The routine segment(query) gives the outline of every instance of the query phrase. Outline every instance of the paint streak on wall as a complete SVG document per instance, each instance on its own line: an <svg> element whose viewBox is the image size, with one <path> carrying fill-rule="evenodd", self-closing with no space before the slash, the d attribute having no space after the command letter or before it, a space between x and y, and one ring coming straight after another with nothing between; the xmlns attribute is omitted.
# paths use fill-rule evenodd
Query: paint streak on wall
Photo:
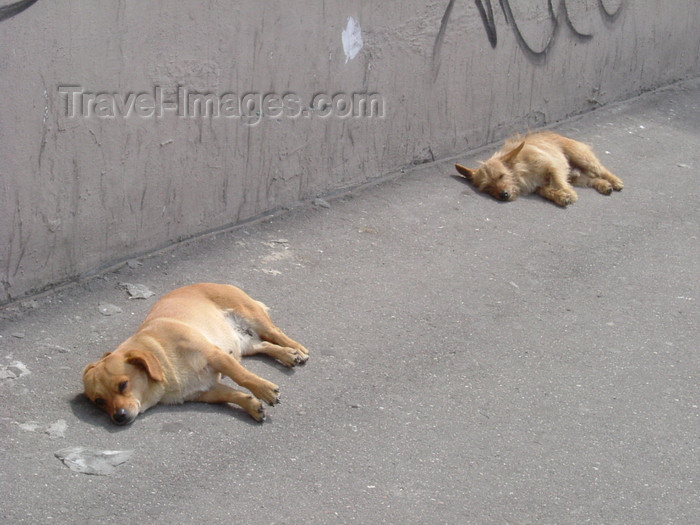
<svg viewBox="0 0 700 525"><path fill-rule="evenodd" d="M342 33L342 40L343 48L346 58L345 63L355 58L363 46L363 42L361 30L359 23L352 17L349 17L345 28Z"/></svg>

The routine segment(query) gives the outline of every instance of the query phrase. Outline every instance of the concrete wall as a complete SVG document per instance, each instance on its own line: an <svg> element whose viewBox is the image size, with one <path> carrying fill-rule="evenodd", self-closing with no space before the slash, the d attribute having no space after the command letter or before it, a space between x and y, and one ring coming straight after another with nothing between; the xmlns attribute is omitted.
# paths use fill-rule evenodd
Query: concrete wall
<svg viewBox="0 0 700 525"><path fill-rule="evenodd" d="M0 13L0 180L0 303L96 271L101 267L200 233L226 227L280 207L383 176L409 166L462 152L501 138L505 134L548 123L700 73L700 3L695 0L555 0L550 13L547 0L335 1L198 2L65 0L2 2Z"/></svg>

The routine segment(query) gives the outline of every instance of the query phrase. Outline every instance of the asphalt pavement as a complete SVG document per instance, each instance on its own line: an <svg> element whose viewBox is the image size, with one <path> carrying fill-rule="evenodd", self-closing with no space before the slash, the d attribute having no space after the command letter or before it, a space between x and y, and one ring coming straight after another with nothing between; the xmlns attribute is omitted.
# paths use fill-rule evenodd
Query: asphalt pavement
<svg viewBox="0 0 700 525"><path fill-rule="evenodd" d="M700 274L700 81L692 79L555 125L555 130L591 144L603 162L626 183L623 191L608 197L581 188L578 202L564 210L534 195L501 204L454 176L454 160L471 166L490 155L499 145L407 170L406 174L335 197L306 203L272 217L144 257L95 279L0 308L0 522L13 523L482 524L531 523L690 524L700 517L699 330ZM236 407L193 404L153 408L127 427L118 427L82 396L81 369L131 335L157 298L177 286L204 281L233 283L270 306L273 321L312 352L307 365L291 371L265 358L248 358L247 367L281 387L282 403L267 410L267 422L258 424ZM55 452L78 446L101 451L133 451L103 476L75 472ZM140 284L155 296L132 299L121 283Z"/></svg>

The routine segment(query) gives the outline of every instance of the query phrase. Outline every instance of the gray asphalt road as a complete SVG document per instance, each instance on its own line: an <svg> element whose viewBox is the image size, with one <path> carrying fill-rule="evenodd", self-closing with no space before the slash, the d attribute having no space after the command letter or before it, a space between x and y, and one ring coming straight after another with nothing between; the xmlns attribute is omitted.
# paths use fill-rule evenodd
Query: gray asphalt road
<svg viewBox="0 0 700 525"><path fill-rule="evenodd" d="M700 223L700 81L690 81L562 123L555 129L592 144L605 164L627 183L623 192L608 197L583 189L577 204L563 210L534 196L503 204L476 193L453 175L452 161L422 166L400 178L330 201L330 207L305 205L278 217L194 242L139 261L87 283L0 310L1 522L6 523L221 523L280 524L337 523L694 523L700 514L698 375ZM260 357L247 360L250 369L281 386L282 404L268 410L268 421L260 426L234 407L193 404L152 409L127 428L114 426L81 396L81 369L132 333L156 298L131 300L118 283L143 284L159 296L176 287L198 281L230 282L271 306L274 321L313 352L307 365L291 372ZM72 472L53 453L73 445L135 452L107 477ZM496 149L497 145L458 160L471 165Z"/></svg>

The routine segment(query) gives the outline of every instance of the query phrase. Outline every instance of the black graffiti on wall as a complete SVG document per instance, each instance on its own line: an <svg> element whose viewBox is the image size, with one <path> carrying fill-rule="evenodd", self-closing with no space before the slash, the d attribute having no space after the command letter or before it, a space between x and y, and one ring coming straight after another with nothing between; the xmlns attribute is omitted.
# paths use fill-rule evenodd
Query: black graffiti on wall
<svg viewBox="0 0 700 525"><path fill-rule="evenodd" d="M505 17L506 24L510 26L521 49L532 59L541 60L545 57L555 40L562 21L574 37L580 40L588 40L592 38L591 34L583 33L576 28L570 17L566 0L559 0L557 13L554 8L552 0L548 0L548 11L552 26L551 32L542 49L537 49L530 45L524 37L513 14L509 0L498 0ZM497 33L491 0L474 0L478 9L490 43L494 49L497 44ZM602 0L598 0L599 11L604 18L612 22L619 14L622 8L622 2L614 12L609 12Z"/></svg>
<svg viewBox="0 0 700 525"><path fill-rule="evenodd" d="M547 5L549 19L551 23L548 37L542 46L538 48L528 42L521 30L517 20L513 13L510 0L499 0L498 4L504 16L506 24L512 31L519 46L529 59L536 63L542 63L555 41L563 24L574 38L583 41L589 40L594 37L577 29L570 15L567 0L548 0ZM492 48L496 48L498 41L498 34L492 0L474 0L485 29L487 38ZM455 0L449 0L433 47L433 56L434 66L438 67L440 50L450 16L454 6ZM609 24L615 22L621 11L625 0L620 0L618 7L611 11L606 6L604 0L597 0L598 9L604 21ZM553 6L557 3L557 9Z"/></svg>
<svg viewBox="0 0 700 525"><path fill-rule="evenodd" d="M21 0L7 5L0 6L0 22L12 17L18 14L27 9L39 0Z"/></svg>

